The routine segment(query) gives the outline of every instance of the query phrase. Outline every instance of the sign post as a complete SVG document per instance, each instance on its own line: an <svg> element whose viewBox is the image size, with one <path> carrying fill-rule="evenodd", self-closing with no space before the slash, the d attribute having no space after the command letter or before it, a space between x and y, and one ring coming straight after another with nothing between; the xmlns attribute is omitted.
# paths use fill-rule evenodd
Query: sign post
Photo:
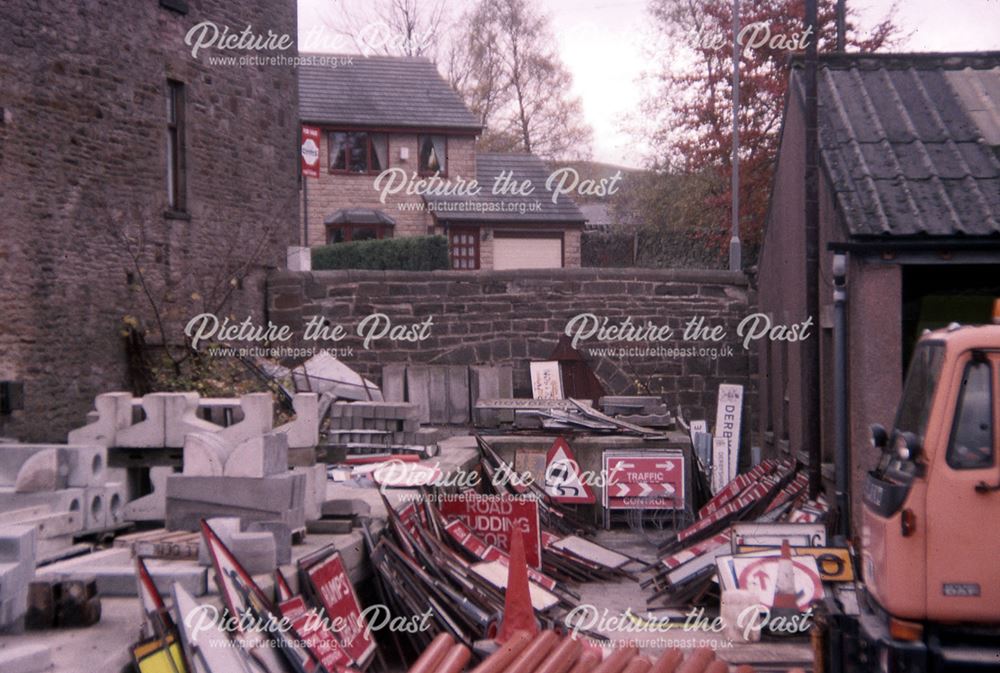
<svg viewBox="0 0 1000 673"><path fill-rule="evenodd" d="M302 126L301 151L301 170L303 178L303 229L302 246L309 247L308 234L308 178L320 178L320 144L321 132L318 127Z"/></svg>

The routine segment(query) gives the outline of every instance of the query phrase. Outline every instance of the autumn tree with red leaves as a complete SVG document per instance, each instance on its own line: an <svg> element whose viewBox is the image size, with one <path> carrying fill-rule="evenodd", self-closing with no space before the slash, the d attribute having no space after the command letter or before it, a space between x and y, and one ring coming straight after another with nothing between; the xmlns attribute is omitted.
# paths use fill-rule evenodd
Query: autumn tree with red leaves
<svg viewBox="0 0 1000 673"><path fill-rule="evenodd" d="M731 199L732 2L725 0L650 0L649 8L659 41L655 49L659 58L644 109L656 154L650 160L654 175L631 198L632 217L655 229L691 229L721 262L729 245ZM805 50L806 40L815 38L804 30L805 0L755 0L741 3L740 160L741 234L752 260L760 241L768 203L789 74L790 57ZM863 35L857 28L855 13L847 11L847 50L868 52L890 46L899 34L891 13ZM836 0L819 0L817 49L823 53L836 48Z"/></svg>

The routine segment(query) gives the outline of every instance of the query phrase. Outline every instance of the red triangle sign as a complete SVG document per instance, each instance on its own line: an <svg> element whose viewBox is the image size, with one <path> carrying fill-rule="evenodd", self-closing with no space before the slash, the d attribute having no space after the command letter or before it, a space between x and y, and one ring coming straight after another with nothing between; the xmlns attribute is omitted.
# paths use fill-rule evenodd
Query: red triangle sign
<svg viewBox="0 0 1000 673"><path fill-rule="evenodd" d="M545 476L545 492L553 501L572 504L592 504L596 502L594 491L589 484L583 481L579 465L568 443L561 436L554 443L547 453Z"/></svg>

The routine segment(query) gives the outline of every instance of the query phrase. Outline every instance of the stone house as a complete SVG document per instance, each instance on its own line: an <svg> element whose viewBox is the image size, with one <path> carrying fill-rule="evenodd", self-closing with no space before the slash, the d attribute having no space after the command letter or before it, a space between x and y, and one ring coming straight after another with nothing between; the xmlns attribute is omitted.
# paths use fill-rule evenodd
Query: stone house
<svg viewBox="0 0 1000 673"><path fill-rule="evenodd" d="M483 127L427 59L354 55L340 60L337 67L305 66L299 69L299 113L301 124L321 128L320 179L307 179L306 207L308 244L313 246L360 240L435 234L448 236L452 269L562 268L580 266L580 233L585 219L571 199L561 192L555 195L545 187L550 173L541 160L528 154L477 153L476 141ZM530 179L534 194L514 194L513 183L521 184ZM481 186L478 194L466 188L473 179ZM498 180L507 187L496 194L493 186Z"/></svg>
<svg viewBox="0 0 1000 673"><path fill-rule="evenodd" d="M82 425L97 393L131 387L129 361L122 333L125 318L149 331L146 342L183 341L183 324L204 310L240 316L263 316L266 271L284 265L286 247L296 241L298 210L297 154L296 79L292 65L238 65L239 53L205 49L194 56L184 37L203 21L238 32L251 24L294 38L296 30L295 0L241 0L229 3L175 1L68 3L58 8L25 0L11 0L0 4L0 257L0 378L23 390L23 408L0 415L0 436L65 442L67 429ZM212 62L215 56L234 56L233 63ZM161 336L153 308L165 326ZM273 56L295 56L293 48Z"/></svg>
<svg viewBox="0 0 1000 673"><path fill-rule="evenodd" d="M760 432L767 450L801 455L808 450L809 425L819 424L824 463L833 462L834 412L833 276L835 256L846 267L847 397L847 433L850 450L853 500L859 499L864 476L878 459L870 444L870 424L892 425L911 350L922 331L951 323L989 323L992 301L1000 290L1000 53L972 54L844 54L821 56L818 67L819 205L818 313L812 335L819 340L819 362L806 362L801 343L771 342L760 350ZM804 72L800 62L792 69L769 213L759 265L759 306L776 323L798 322L806 317L805 210L805 115ZM818 368L820 418L812 418L805 406L809 367Z"/></svg>

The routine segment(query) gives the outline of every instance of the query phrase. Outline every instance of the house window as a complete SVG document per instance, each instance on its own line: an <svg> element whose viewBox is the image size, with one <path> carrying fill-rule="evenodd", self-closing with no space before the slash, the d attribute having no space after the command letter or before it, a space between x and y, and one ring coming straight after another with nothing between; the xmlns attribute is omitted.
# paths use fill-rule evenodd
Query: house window
<svg viewBox="0 0 1000 673"><path fill-rule="evenodd" d="M447 141L445 135L422 135L418 137L419 156L418 169L420 174L429 175L437 173L443 176L447 174Z"/></svg>
<svg viewBox="0 0 1000 673"><path fill-rule="evenodd" d="M378 224L361 224L346 223L342 224L333 224L327 225L327 244L368 240L379 240L386 237L386 226Z"/></svg>
<svg viewBox="0 0 1000 673"><path fill-rule="evenodd" d="M451 268L458 270L475 270L480 268L480 240L478 227L458 227L449 229Z"/></svg>
<svg viewBox="0 0 1000 673"><path fill-rule="evenodd" d="M335 131L328 134L329 159L329 171L334 172L361 173L378 173L388 167L388 135L383 133Z"/></svg>
<svg viewBox="0 0 1000 673"><path fill-rule="evenodd" d="M185 141L185 92L183 83L168 79L167 114L167 191L169 208L173 211L182 212L186 210L186 164Z"/></svg>

